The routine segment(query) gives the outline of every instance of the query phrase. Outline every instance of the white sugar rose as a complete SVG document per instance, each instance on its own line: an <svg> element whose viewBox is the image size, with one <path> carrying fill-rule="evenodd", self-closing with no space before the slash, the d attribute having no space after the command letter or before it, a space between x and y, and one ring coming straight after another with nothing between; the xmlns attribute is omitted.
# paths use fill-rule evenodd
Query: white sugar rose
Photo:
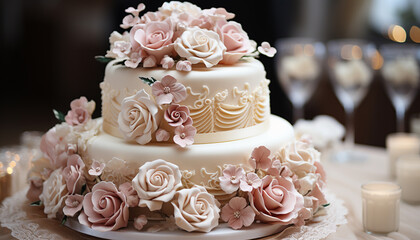
<svg viewBox="0 0 420 240"><path fill-rule="evenodd" d="M173 14L178 14L185 13L190 15L196 17L201 13L201 8L195 5L188 2L170 1L172 2L166 2L157 10L163 14L167 16L171 16Z"/></svg>
<svg viewBox="0 0 420 240"><path fill-rule="evenodd" d="M119 114L118 119L119 128L122 133L127 140L134 140L140 144L146 144L152 140L152 135L158 128L160 122L161 116L159 113L157 104L153 101L147 93L142 89L134 95L126 98L122 101L121 110Z"/></svg>
<svg viewBox="0 0 420 240"><path fill-rule="evenodd" d="M145 163L144 165L139 168L139 171L132 181L132 185L138 194L140 199L139 206L142 207L148 207L150 211L161 210L163 202L168 202L172 200L178 188L182 187L181 178L181 173L178 166L160 159L154 161Z"/></svg>
<svg viewBox="0 0 420 240"><path fill-rule="evenodd" d="M193 28L188 28L183 33L175 42L174 48L178 55L185 58L193 64L204 63L206 67L211 67L218 64L223 58L224 52L227 50L223 43L220 39L218 34L212 31L206 30L195 27Z"/></svg>
<svg viewBox="0 0 420 240"><path fill-rule="evenodd" d="M131 49L130 36L127 31L122 34L118 33L117 31L113 31L110 36L109 39L110 46L110 50L108 50L105 56L105 57L123 59L128 57L126 56L130 53Z"/></svg>
<svg viewBox="0 0 420 240"><path fill-rule="evenodd" d="M220 204L214 197L214 196L207 192L206 189L200 186L196 186L190 189L183 189L177 192L172 203L174 208L174 212L175 222L178 227L185 230L189 232L194 231L205 232L209 232L218 225L219 215L220 210L219 208Z"/></svg>
<svg viewBox="0 0 420 240"><path fill-rule="evenodd" d="M62 169L60 168L52 172L50 176L43 184L43 189L42 193L39 197L42 202L44 206L44 213L47 214L48 218L56 218L57 212L63 208L65 204L65 199L68 194L68 190L62 173Z"/></svg>

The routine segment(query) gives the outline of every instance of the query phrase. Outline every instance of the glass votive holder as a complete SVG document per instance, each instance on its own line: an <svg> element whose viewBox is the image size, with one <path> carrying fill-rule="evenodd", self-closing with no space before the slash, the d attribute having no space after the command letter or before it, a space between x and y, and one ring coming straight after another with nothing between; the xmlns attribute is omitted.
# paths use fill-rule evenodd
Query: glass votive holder
<svg viewBox="0 0 420 240"><path fill-rule="evenodd" d="M368 233L377 233L382 234L397 231L399 227L399 209L401 193L401 188L396 184L389 182L373 182L362 185L363 220L364 231Z"/></svg>
<svg viewBox="0 0 420 240"><path fill-rule="evenodd" d="M420 203L420 155L405 155L398 159L396 167L397 177L397 183L401 186L402 190L402 199L407 202L412 203Z"/></svg>
<svg viewBox="0 0 420 240"><path fill-rule="evenodd" d="M402 156L407 155L420 154L420 139L417 135L413 134L403 133L394 133L387 136L386 142L386 146L388 154L389 160L389 173L391 177L396 177L396 160Z"/></svg>

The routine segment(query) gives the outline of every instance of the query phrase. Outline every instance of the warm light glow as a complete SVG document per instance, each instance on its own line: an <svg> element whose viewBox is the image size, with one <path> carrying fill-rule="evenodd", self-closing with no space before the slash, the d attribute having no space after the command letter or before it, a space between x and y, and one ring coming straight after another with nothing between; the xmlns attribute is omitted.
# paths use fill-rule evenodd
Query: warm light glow
<svg viewBox="0 0 420 240"><path fill-rule="evenodd" d="M372 67L374 70L378 70L382 67L384 62L383 58L379 52L379 51L376 50L372 58L372 62L371 63Z"/></svg>
<svg viewBox="0 0 420 240"><path fill-rule="evenodd" d="M343 59L350 60L354 60L361 59L363 55L362 50L359 46L355 45L346 44L345 46L344 44L341 50L341 56Z"/></svg>
<svg viewBox="0 0 420 240"><path fill-rule="evenodd" d="M416 26L412 26L410 30L410 37L412 41L416 43L420 43L420 28Z"/></svg>
<svg viewBox="0 0 420 240"><path fill-rule="evenodd" d="M3 163L0 162L0 168L3 168Z"/></svg>
<svg viewBox="0 0 420 240"><path fill-rule="evenodd" d="M7 173L10 174L14 173L13 172L13 168L9 167L7 169Z"/></svg>
<svg viewBox="0 0 420 240"><path fill-rule="evenodd" d="M20 162L20 157L17 153L14 157L14 160L18 162L19 160Z"/></svg>
<svg viewBox="0 0 420 240"><path fill-rule="evenodd" d="M313 56L315 52L314 46L310 44L305 44L304 46L304 50L303 50L305 55L309 56Z"/></svg>
<svg viewBox="0 0 420 240"><path fill-rule="evenodd" d="M407 35L405 29L398 25L391 25L389 29L388 30L388 37L393 41L402 43L406 41L406 39Z"/></svg>
<svg viewBox="0 0 420 240"><path fill-rule="evenodd" d="M14 168L16 166L16 162L15 161L11 161L9 164L10 167Z"/></svg>

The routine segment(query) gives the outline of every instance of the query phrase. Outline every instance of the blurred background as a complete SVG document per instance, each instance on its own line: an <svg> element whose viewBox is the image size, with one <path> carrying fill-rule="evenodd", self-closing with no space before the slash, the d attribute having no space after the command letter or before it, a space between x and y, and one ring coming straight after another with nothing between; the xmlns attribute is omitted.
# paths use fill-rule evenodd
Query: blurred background
<svg viewBox="0 0 420 240"><path fill-rule="evenodd" d="M0 146L18 144L21 133L28 130L46 131L56 123L52 109L68 112L70 100L83 96L96 101L97 107L94 116L99 118L101 97L99 85L103 78L105 65L101 64L94 60L94 55L104 55L109 47L108 37L113 30L121 31L119 25L125 14L124 9L130 6L137 6L139 1L123 0L1 0L1 50L3 54L1 67L0 122ZM235 21L241 23L251 39L257 42L267 41L273 44L280 38L297 37L310 37L323 42L340 38L360 38L373 42L377 47L383 44L392 42L420 44L420 1L410 0L274 0L252 1L251 5L239 0L214 0L198 1L190 0L201 8L222 7L236 14ZM355 143L379 146L385 146L385 136L396 131L395 110L385 91L379 72L375 71L373 81L366 96L355 110ZM321 114L330 115L345 125L345 114L344 109L335 95L324 64L319 82L314 93L305 106L304 117L310 119ZM270 83L272 113L292 121L292 105L278 82L274 59L262 57L261 60L265 66ZM406 131L410 131L409 126L410 119L420 113L420 94L417 94L406 115ZM155 11L165 1L144 1L147 11ZM380 58L373 69L378 70L383 66Z"/></svg>

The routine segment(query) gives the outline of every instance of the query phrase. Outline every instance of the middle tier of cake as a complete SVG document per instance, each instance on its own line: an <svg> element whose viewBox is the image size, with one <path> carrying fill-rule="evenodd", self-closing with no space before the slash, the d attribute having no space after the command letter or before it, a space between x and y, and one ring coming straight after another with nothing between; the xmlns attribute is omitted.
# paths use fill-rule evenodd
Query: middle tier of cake
<svg viewBox="0 0 420 240"><path fill-rule="evenodd" d="M223 195L219 185L219 178L225 166L229 164L243 167L245 169L249 169L249 159L254 148L261 146L265 146L273 153L277 152L280 148L294 139L294 131L292 126L285 120L277 116L271 115L268 129L255 136L238 140L219 143L201 144L195 144L183 149L176 145L168 143L157 143L142 145L127 142L120 138L112 136L102 131L96 136L89 140L87 146L87 150L83 159L90 161L94 160L105 163L108 170L104 171L102 176L102 180L111 181L117 185L130 180L137 174L139 167L148 162L158 159L162 159L175 164L180 167L183 177L183 184L187 186L198 185L204 186L208 191L216 195Z"/></svg>

